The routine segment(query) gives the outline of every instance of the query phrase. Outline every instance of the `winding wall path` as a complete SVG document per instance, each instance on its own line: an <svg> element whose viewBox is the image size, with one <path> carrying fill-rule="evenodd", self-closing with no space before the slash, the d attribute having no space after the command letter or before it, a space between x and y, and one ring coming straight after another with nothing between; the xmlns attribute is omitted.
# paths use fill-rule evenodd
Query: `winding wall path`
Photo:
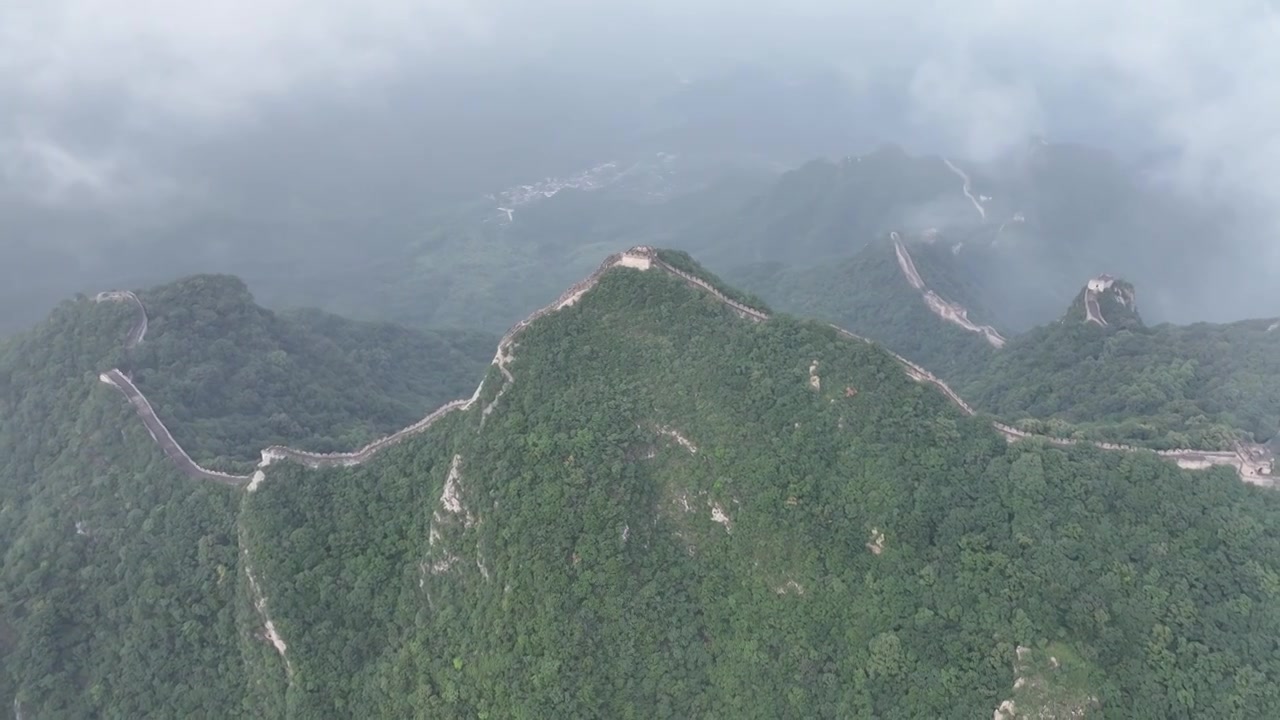
<svg viewBox="0 0 1280 720"><path fill-rule="evenodd" d="M118 389L129 401L156 443L181 472L195 478L214 481L232 485L238 485L250 481L252 476L239 476L206 469L194 462L187 453L173 437L169 430L157 416L148 400L132 381L118 369L112 369L98 376L101 381Z"/></svg>
<svg viewBox="0 0 1280 720"><path fill-rule="evenodd" d="M943 158L943 161L950 170L962 179L962 190L964 194L974 206L984 221L986 218L985 209L979 200L971 192L971 182L966 173L948 159Z"/></svg>
<svg viewBox="0 0 1280 720"><path fill-rule="evenodd" d="M479 399L484 386L483 380L470 398L451 401L412 425L351 452L320 453L282 446L270 446L262 451L258 470L251 475L234 475L205 468L191 459L157 415L146 397L127 375L116 368L100 374L99 379L120 391L129 401L155 441L179 471L190 477L238 486L247 484L250 491L256 490L265 477L264 469L276 460L290 460L311 468L361 465L378 453L428 429L440 419L453 411L469 409ZM656 264L690 283L707 289L742 315L762 320L768 316L727 298L703 281L660 261L652 248L639 247L609 256L594 273L569 288L554 302L536 311L512 327L500 340L493 362L503 377L503 385L484 409L484 417L489 414L515 378L506 367L514 357L515 340L522 331L540 317L572 305L596 284L603 275L614 267L631 267L645 271ZM130 331L126 343L127 348L134 348L145 336L148 321L143 305L134 293L126 291L111 291L98 294L96 301L133 301L140 310L140 317Z"/></svg>
<svg viewBox="0 0 1280 720"><path fill-rule="evenodd" d="M148 327L148 318L145 307L135 293L131 291L106 291L98 294L94 299L96 303L107 302L130 302L136 306L138 313L138 319L129 331L125 344L125 349L132 349L142 342L145 337Z"/></svg>
<svg viewBox="0 0 1280 720"><path fill-rule="evenodd" d="M915 289L921 292L926 304L933 313L946 321L959 326L968 331L983 335L987 342L997 348L1003 347L1007 340L993 327L988 325L978 325L967 319L967 309L962 306L945 300L928 288L917 271L912 258L898 232L892 232L891 236L899 266L910 285Z"/></svg>
<svg viewBox="0 0 1280 720"><path fill-rule="evenodd" d="M450 412L469 410L479 399L485 386L483 380L469 399L452 400L410 426L349 453L318 453L281 446L264 448L258 470L252 475L238 476L207 469L194 462L173 437L142 392L117 368L99 375L101 381L118 389L129 401L158 445L181 472L191 477L237 486L246 484L251 492L264 480L264 469L276 460L290 460L312 468L361 465L380 452L426 430ZM715 297L741 317L756 322L767 321L771 315L730 298L703 279L679 269L662 260L652 247L640 246L608 257L593 274L566 290L560 297L513 326L501 339L492 364L498 368L504 383L483 410L482 422L515 379L506 365L513 360L518 335L537 319L572 305L597 284L603 275L617 266L645 271L656 267ZM1232 465L1246 482L1271 485L1272 454L1259 445L1240 446L1233 452L1204 451L1187 449L1156 451L1158 455L1175 460L1181 467L1194 469L1218 465ZM978 412L939 378L913 362L880 346L902 365L907 375L916 381L932 385L970 417ZM98 302L133 300L141 310L141 318L130 331L127 342L135 346L145 337L147 321L143 305L132 292L100 293ZM996 421L992 426L1010 442L1037 437L1059 446L1077 445L1079 441L1035 435ZM1101 449L1132 452L1145 450L1134 446L1088 442ZM831 324L842 337L869 344L873 341ZM901 244L894 232L895 242Z"/></svg>

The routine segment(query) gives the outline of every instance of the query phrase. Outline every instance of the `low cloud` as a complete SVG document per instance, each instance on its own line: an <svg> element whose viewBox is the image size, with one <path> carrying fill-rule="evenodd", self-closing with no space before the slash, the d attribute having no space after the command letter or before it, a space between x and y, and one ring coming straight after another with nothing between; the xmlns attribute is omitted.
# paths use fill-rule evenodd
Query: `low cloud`
<svg viewBox="0 0 1280 720"><path fill-rule="evenodd" d="M442 56L463 46L484 43L490 30L483 14L472 12L467 3L405 0L227 0L211 3L120 3L103 0L54 0L36 3L9 3L0 8L0 93L40 112L74 105L82 95L109 95L130 106L131 120L144 127L156 112L186 121L226 120L246 113L259 99L315 85L341 87L402 70L405 64Z"/></svg>
<svg viewBox="0 0 1280 720"><path fill-rule="evenodd" d="M122 3L105 0L49 0L0 4L0 103L9 114L0 125L0 193L64 198L122 187L135 194L171 185L163 147L198 147L255 123L264 108L296 105L300 116L316 98L344 97L351 104L397 102L369 91L403 77L485 67L518 67L532 59L554 57L564 66L594 68L624 84L637 73L692 78L745 60L778 68L818 62L846 70L852 88L887 87L901 96L903 116L880 130L887 141L903 128L958 156L988 158L1031 135L1176 149L1169 176L1195 192L1267 208L1280 206L1280 86L1273 78L1280 61L1280 20L1270 0L1140 0L1119 5L1109 0L1039 3L1008 0L937 1L805 0L754 2L656 0L642 5L616 1L546 0L537 4L503 0L229 0L213 3Z"/></svg>

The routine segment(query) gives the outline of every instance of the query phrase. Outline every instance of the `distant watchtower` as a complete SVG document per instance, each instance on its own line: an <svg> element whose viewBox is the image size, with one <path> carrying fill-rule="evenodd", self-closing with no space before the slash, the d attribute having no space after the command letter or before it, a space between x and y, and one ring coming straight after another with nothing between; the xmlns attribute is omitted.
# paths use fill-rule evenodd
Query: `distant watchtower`
<svg viewBox="0 0 1280 720"><path fill-rule="evenodd" d="M1101 292L1110 288L1115 282L1116 278L1108 274L1103 274L1089 280L1088 285L1088 290L1092 292Z"/></svg>

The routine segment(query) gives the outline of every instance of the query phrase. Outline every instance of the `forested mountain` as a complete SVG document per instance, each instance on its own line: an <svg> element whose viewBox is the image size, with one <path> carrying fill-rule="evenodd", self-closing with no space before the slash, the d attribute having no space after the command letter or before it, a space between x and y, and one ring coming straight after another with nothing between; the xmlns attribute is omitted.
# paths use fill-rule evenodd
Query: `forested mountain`
<svg viewBox="0 0 1280 720"><path fill-rule="evenodd" d="M37 328L0 345L0 545L3 549L0 589L0 692L27 717L234 717L246 713L242 698L253 677L245 664L257 648L248 642L250 610L236 533L239 498L227 488L179 476L117 393L96 380L101 371L114 366L131 370L173 430L198 460L255 458L260 445L280 437L323 449L334 443L358 442L401 425L468 388L492 351L493 339L469 333L424 334L384 325L357 323L318 313L277 316L256 306L240 280L202 275L139 294L150 313L145 340L130 350L124 345L139 317L133 303L95 302L83 298L63 303Z"/></svg>
<svg viewBox="0 0 1280 720"><path fill-rule="evenodd" d="M352 467L309 468L285 459L268 465L252 491L196 481L175 473L126 402L95 375L133 356L119 348L133 322L125 305L67 303L42 328L4 348L0 536L4 546L2 691L25 716L398 717L985 717L997 708L1128 718L1269 717L1280 714L1280 666L1269 640L1280 632L1280 499L1223 468L1190 472L1154 455L1003 440L982 417L968 416L930 385L913 382L893 355L825 325L767 313L678 253L645 251L620 256L506 337L478 392L419 433ZM196 341L254 326L252 313Z"/></svg>
<svg viewBox="0 0 1280 720"><path fill-rule="evenodd" d="M1158 320L1229 319L1257 313L1254 290L1268 290L1266 283L1241 273L1248 261L1231 238L1237 231L1233 218L1201 198L1189 198L1102 151L1086 147L1032 142L994 163L982 164L935 156L913 156L894 146L834 161L816 161L781 176L776 185L706 236L705 256L734 280L746 284L750 276L736 272L742 261L777 261L797 269L820 268L856 254L859 249L895 231L912 238L924 238L955 253L954 263L974 286L973 303L986 308L1001 326L1022 331L1054 319L1085 278L1106 270L1123 276L1146 289L1146 307ZM1224 244L1204 242L1219 237Z"/></svg>
<svg viewBox="0 0 1280 720"><path fill-rule="evenodd" d="M508 216L500 208L513 209L503 195L441 225L409 249L410 261L389 263L381 304L403 306L391 315L406 322L456 325L464 307L495 308L482 317L503 317L493 288L513 285L521 292L504 311L523 313L588 269L605 249L634 244L681 246L739 285L785 307L791 299L756 284L761 264L795 273L828 272L894 232L950 254L951 276L968 287L961 301L1003 329L1022 331L1056 320L1084 280L1108 270L1144 288L1144 309L1153 320L1235 319L1260 313L1257 299L1274 292L1262 279L1240 273L1249 260L1236 249L1237 220L1203 198L1189 197L1133 165L1095 148L1032 141L989 164L911 153L892 145L833 160L816 160L771 177L754 168L662 154L613 170L610 182L536 196ZM446 270L461 266L472 271L466 284L451 282ZM437 301L425 305L408 299L425 288ZM364 312L370 298L353 297L346 307ZM554 190L568 182L563 178L533 189ZM421 307L440 308L423 317Z"/></svg>
<svg viewBox="0 0 1280 720"><path fill-rule="evenodd" d="M1034 432L1066 437L1134 443L1155 448L1230 448L1236 441L1274 442L1280 432L1280 329L1275 319L1257 319L1224 324L1144 325L1142 318L1142 292L1125 280L1099 276L1108 286L1095 296L1096 309L1106 326L1090 321L1087 284L1082 280L1078 293L1057 319L1020 334L1007 331L1009 343L995 348L981 335L940 317L909 282L890 242L871 243L847 262L800 269L776 263L761 263L745 273L746 283L787 311L828 320L879 342L947 379L974 406ZM936 238L913 238L906 246L925 285L939 296L968 310L968 319L977 323L1000 322L981 302L983 294L966 265Z"/></svg>
<svg viewBox="0 0 1280 720"><path fill-rule="evenodd" d="M491 356L497 338L480 332L455 331L419 332L388 324L358 323L312 310L277 314L257 306L244 283L231 276L196 276L140 294L150 316L146 340L131 352L122 367L145 392L174 435L196 461L216 467L257 459L259 448L284 442L307 450L329 451L354 447L406 425L468 389Z"/></svg>
<svg viewBox="0 0 1280 720"><path fill-rule="evenodd" d="M981 336L945 321L929 309L920 292L911 286L896 259L893 245L884 237L867 245L847 260L815 266L795 267L776 261L756 264L739 272L743 285L774 301L780 309L802 316L824 319L874 340L947 378L961 371L983 366L995 350ZM971 318L982 322L990 314L968 301L977 295L966 286L964 274L955 269L952 253L944 245L912 244L910 251L919 273L945 298L966 304Z"/></svg>
<svg viewBox="0 0 1280 720"><path fill-rule="evenodd" d="M938 253L945 252L970 297L960 299L999 327L1022 331L1055 320L1085 279L1107 269L1144 287L1145 308L1153 319L1237 318L1255 312L1258 280L1240 275L1241 258L1203 240L1230 237L1233 221L1202 199L1186 197L1106 153L1089 148L1033 142L988 165L932 155L914 155L892 145L833 160L816 160L774 175L757 166L660 153L501 191L460 211L420 221L418 235L379 254L380 263L333 280L331 293L307 298L352 314L386 317L417 326L478 326L497 332L587 271L611 248L640 244L684 247L736 284L782 307L792 304L784 286L757 285L761 264L791 273L828 272L896 231L916 242L927 237Z"/></svg>
<svg viewBox="0 0 1280 720"><path fill-rule="evenodd" d="M1024 423L1027 428L1059 435L1138 442L1153 447L1228 447L1240 438L1275 443L1280 429L1280 336L1271 320L1252 320L1226 324L1160 325L1148 328L1125 308L1104 297L1102 313L1112 321L1105 327L1086 321L1082 294L1062 320L1016 337L984 365L964 367L952 376L958 389L983 409L1012 419L1033 418L1043 422Z"/></svg>

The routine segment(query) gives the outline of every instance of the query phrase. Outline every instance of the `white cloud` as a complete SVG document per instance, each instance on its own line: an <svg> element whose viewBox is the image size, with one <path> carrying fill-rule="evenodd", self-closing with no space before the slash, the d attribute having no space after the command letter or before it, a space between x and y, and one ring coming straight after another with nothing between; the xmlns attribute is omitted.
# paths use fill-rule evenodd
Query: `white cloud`
<svg viewBox="0 0 1280 720"><path fill-rule="evenodd" d="M18 192L27 203L49 207L109 202L114 205L175 199L180 195L190 196L194 188L181 189L173 181L154 169L138 167L130 154L116 150L99 150L73 149L38 131L24 131L9 137L0 137L0 198L6 192Z"/></svg>
<svg viewBox="0 0 1280 720"><path fill-rule="evenodd" d="M917 124L931 127L965 157L978 160L993 159L1015 143L1043 130L1043 118L1034 85L1025 78L1007 81L983 76L973 68L970 58L958 57L948 61L930 60L924 62L915 70L909 90L915 115L912 119Z"/></svg>
<svg viewBox="0 0 1280 720"><path fill-rule="evenodd" d="M449 51L464 43L483 42L491 29L485 19L463 2L396 0L220 0L213 2L153 0L53 0L0 4L0 85L12 100L55 110L85 94L106 94L136 104L146 112L170 113L185 120L223 119L240 114L261 97L290 91L303 84L344 85L395 71L399 66Z"/></svg>
<svg viewBox="0 0 1280 720"><path fill-rule="evenodd" d="M1271 3L1260 0L1169 0L1034 2L1023 0L756 0L656 0L646 3L598 0L352 0L19 0L0 3L0 101L11 120L0 119L0 141L11 159L33 134L66 156L38 144L19 153L24 158L44 158L55 178L97 165L94 155L122 160L156 127L190 133L218 132L231 121L250 117L262 102L327 93L359 93L364 84L433 66L450 67L555 49L590 65L610 62L613 53L695 73L698 68L672 59L727 57L777 64L791 58L821 58L850 70L859 83L882 76L903 77L914 124L926 126L960 152L983 158L1054 122L1062 108L1049 102L1049 90L1079 98L1071 111L1086 118L1099 107L1118 108L1144 122L1153 139L1184 149L1182 175L1221 193L1260 189L1280 200L1280 86L1273 78L1280 61L1280 23ZM112 105L99 149L72 153L58 123L69 116L82 118L94 100ZM88 169L78 182L92 186Z"/></svg>

